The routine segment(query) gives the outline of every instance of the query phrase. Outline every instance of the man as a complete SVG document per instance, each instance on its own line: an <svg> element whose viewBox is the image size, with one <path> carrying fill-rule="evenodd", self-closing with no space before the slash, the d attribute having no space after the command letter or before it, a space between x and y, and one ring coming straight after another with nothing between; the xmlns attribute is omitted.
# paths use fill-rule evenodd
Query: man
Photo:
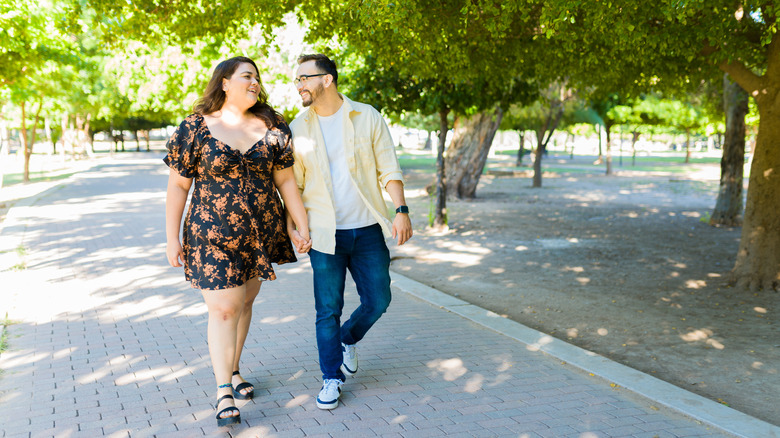
<svg viewBox="0 0 780 438"><path fill-rule="evenodd" d="M385 239L391 236L401 246L412 236L412 228L404 196L402 175L388 128L381 115L372 106L352 101L338 92L338 74L335 63L323 54L300 56L294 82L306 108L290 125L294 142L294 173L308 216L311 240L305 242L288 219L288 232L299 251L309 251L313 273L316 316L316 334L323 385L317 399L317 406L322 409L336 409L345 377L353 375L359 370L356 345L386 310L391 300L389 268L390 258ZM348 269L356 284L361 303L342 326L341 321L346 274ZM396 213L391 222L381 191L383 186L395 205Z"/></svg>

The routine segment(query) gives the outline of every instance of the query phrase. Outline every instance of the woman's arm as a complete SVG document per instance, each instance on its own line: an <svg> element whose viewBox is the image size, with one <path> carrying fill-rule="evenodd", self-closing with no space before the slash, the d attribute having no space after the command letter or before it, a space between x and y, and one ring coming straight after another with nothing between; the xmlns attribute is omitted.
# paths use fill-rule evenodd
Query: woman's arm
<svg viewBox="0 0 780 438"><path fill-rule="evenodd" d="M288 217L287 221L288 225L288 230L292 228L290 223L290 219L294 222L295 226L303 241L295 243L299 252L307 252L311 247L311 241L306 213L294 175L292 167L288 167L280 170L275 170L273 174L274 183L284 202Z"/></svg>
<svg viewBox="0 0 780 438"><path fill-rule="evenodd" d="M166 251L166 255L170 265L174 267L178 267L182 266L183 258L183 253L179 235L182 217L190 187L192 183L192 178L186 178L181 176L171 169L169 173L166 200L166 234L167 240Z"/></svg>

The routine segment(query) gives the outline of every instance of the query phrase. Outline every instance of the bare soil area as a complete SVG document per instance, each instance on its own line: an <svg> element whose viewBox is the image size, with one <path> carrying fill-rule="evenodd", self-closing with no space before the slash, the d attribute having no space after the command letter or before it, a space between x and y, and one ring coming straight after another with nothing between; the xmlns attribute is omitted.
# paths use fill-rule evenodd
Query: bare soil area
<svg viewBox="0 0 780 438"><path fill-rule="evenodd" d="M712 227L706 223L717 196L719 169L717 163L681 167L681 163L662 163L660 170L632 171L630 164L617 168L615 176L603 176L603 166L593 166L591 160L551 156L544 161L557 172L544 174L543 188L531 188L531 172L490 172L482 178L475 201L448 200L449 232L442 233L426 228L431 201L424 189L434 178L429 167L406 166L407 194L416 234L404 247L392 246L394 270L429 286L586 349L773 424L780 425L780 412L777 408L780 389L780 339L777 326L778 293L765 291L757 293L731 288L726 281L735 260L741 229Z"/></svg>

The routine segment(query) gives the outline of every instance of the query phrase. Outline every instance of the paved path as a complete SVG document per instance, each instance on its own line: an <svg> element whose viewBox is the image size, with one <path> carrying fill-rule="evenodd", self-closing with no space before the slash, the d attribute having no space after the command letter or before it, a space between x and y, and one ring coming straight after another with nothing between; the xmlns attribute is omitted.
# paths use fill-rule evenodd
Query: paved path
<svg viewBox="0 0 780 438"><path fill-rule="evenodd" d="M0 310L17 323L7 327L9 348L0 358L0 437L162 437L166 436L311 437L437 437L718 437L731 435L574 367L553 356L408 293L398 287L416 288L399 276L390 309L359 346L360 373L346 382L340 407L330 412L317 409L314 400L321 384L317 360L309 258L278 268L279 280L265 284L255 305L253 323L243 356L242 374L256 385L254 401L239 402L243 424L233 429L216 428L214 417L215 386L206 347L206 309L198 292L187 285L180 270L167 267L164 254L164 203L167 168L156 159L124 159L75 176L65 183L13 207L0 236L0 251L24 246L26 270L0 272ZM357 305L353 286L347 290L347 310Z"/></svg>

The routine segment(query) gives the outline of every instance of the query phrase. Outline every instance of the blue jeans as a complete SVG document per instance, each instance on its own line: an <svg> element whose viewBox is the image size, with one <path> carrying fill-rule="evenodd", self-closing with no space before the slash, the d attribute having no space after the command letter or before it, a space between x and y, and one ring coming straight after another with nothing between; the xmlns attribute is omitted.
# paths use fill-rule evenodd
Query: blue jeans
<svg viewBox="0 0 780 438"><path fill-rule="evenodd" d="M316 334L321 371L324 379L338 379L345 381L346 377L340 369L342 362L341 342L351 345L361 340L372 326L386 310L391 300L389 267L390 263L390 255L380 226L376 224L367 227L336 231L336 247L334 256L311 249L309 253L313 274L316 317ZM342 326L340 322L342 314L346 274L348 269L355 282L361 303Z"/></svg>

